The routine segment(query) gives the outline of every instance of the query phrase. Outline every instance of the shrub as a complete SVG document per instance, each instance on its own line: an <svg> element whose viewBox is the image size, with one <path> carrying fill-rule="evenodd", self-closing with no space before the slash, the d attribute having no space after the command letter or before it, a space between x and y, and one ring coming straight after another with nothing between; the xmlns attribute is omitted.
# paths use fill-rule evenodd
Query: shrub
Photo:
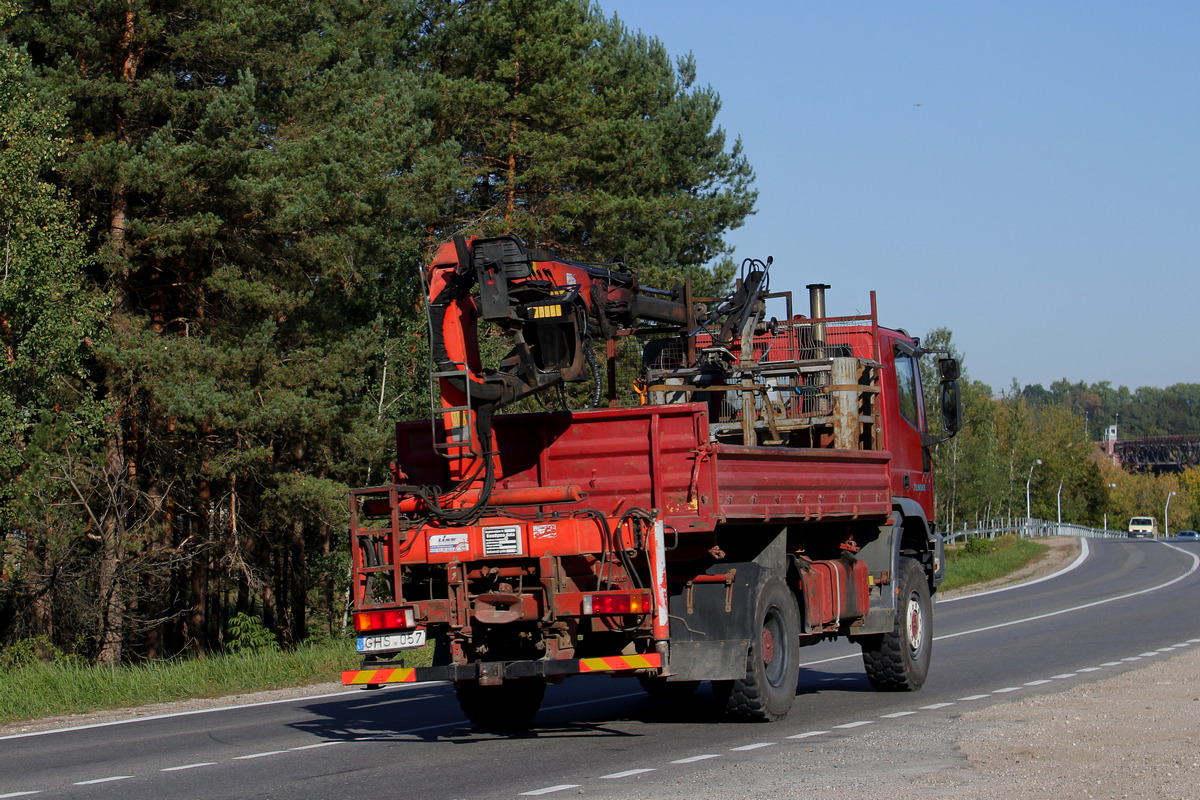
<svg viewBox="0 0 1200 800"><path fill-rule="evenodd" d="M279 651L279 645L274 635L254 616L239 612L228 622L228 635L226 643L228 650L234 653L268 651Z"/></svg>

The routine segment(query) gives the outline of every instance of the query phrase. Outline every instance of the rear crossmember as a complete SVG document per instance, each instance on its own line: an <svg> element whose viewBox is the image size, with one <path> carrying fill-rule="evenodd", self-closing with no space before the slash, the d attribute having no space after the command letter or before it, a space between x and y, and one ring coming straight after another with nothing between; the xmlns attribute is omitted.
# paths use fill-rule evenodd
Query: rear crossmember
<svg viewBox="0 0 1200 800"><path fill-rule="evenodd" d="M646 654L595 658L531 661L493 662L411 668L387 667L346 671L342 673L342 685L374 686L391 683L529 678L566 676L589 673L634 671L661 668L662 660L659 654Z"/></svg>

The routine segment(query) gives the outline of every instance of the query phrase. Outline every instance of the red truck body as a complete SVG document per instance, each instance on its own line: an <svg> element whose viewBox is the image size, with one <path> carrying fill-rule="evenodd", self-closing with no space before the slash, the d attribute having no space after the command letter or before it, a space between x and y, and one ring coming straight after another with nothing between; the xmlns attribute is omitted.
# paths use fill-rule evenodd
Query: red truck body
<svg viewBox="0 0 1200 800"><path fill-rule="evenodd" d="M941 544L933 529L931 445L919 375L920 344L902 332L879 327L873 310L866 317L791 317L784 323L747 322L739 342L712 330L687 337L690 357L672 355L661 370L663 348L648 348L638 405L587 410L497 415L488 430L489 480L464 480L469 471L444 444L452 416L398 424L393 484L352 491L353 607L365 663L342 678L349 685L452 679L466 715L483 728L521 727L535 714L545 684L573 674L602 671L639 676L649 692L685 692L707 679L735 713L766 720L784 716L795 694L799 647L844 635L862 643L868 675L880 689L918 689L928 668L932 634L931 594L941 579ZM433 666L404 667L403 651L425 638L424 631L437 641ZM726 372L693 367L718 350ZM956 400L956 365L943 373L943 390Z"/></svg>

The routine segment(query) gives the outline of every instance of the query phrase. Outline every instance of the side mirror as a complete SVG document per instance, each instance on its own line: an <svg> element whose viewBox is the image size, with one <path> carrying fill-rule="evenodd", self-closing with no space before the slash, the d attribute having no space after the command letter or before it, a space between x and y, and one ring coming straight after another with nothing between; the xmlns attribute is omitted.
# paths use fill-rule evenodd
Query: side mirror
<svg viewBox="0 0 1200 800"><path fill-rule="evenodd" d="M959 366L956 360L951 358L939 359L938 366L941 383L941 416L943 429L950 433L955 433L962 429L962 403L959 382Z"/></svg>

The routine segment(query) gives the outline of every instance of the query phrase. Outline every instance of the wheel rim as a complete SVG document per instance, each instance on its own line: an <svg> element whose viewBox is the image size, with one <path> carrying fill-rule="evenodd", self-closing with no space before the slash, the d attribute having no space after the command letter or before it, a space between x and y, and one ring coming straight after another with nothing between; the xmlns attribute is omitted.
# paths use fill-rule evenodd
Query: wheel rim
<svg viewBox="0 0 1200 800"><path fill-rule="evenodd" d="M920 598L916 592L912 592L908 599L906 616L910 653L915 658L921 649L924 640L926 624Z"/></svg>
<svg viewBox="0 0 1200 800"><path fill-rule="evenodd" d="M768 611L764 621L760 639L760 654L764 669L765 676L770 684L778 687L783 681L787 660L785 650L787 646L783 633L783 625L777 608L773 607Z"/></svg>

